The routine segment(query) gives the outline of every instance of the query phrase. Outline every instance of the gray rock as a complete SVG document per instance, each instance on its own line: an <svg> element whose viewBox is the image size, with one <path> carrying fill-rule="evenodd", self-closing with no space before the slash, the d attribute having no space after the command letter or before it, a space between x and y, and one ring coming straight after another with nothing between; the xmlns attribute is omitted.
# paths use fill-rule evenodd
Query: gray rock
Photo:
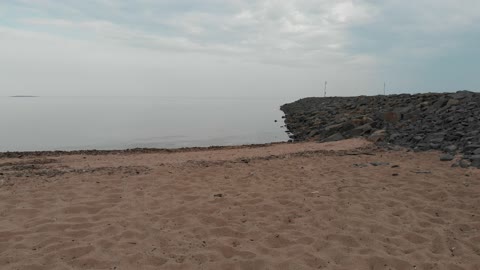
<svg viewBox="0 0 480 270"><path fill-rule="evenodd" d="M420 141L423 140L423 136L418 136L418 135L412 138L416 141Z"/></svg>
<svg viewBox="0 0 480 270"><path fill-rule="evenodd" d="M441 161L452 161L454 158L454 156L449 154L444 154L446 155L442 155L440 158Z"/></svg>
<svg viewBox="0 0 480 270"><path fill-rule="evenodd" d="M378 130L368 137L368 139L369 141L374 142L384 141L386 137L386 130Z"/></svg>
<svg viewBox="0 0 480 270"><path fill-rule="evenodd" d="M386 166L390 165L390 163L384 162L371 162L370 164L373 166Z"/></svg>
<svg viewBox="0 0 480 270"><path fill-rule="evenodd" d="M441 144L435 143L430 143L429 145L430 149L439 149L441 146Z"/></svg>
<svg viewBox="0 0 480 270"><path fill-rule="evenodd" d="M430 150L430 145L428 144L422 143L420 143L416 145L415 149L422 151Z"/></svg>
<svg viewBox="0 0 480 270"><path fill-rule="evenodd" d="M450 145L445 147L444 146L444 151L451 153L453 153L459 148L455 145Z"/></svg>
<svg viewBox="0 0 480 270"><path fill-rule="evenodd" d="M384 113L383 119L385 122L392 123L397 123L401 118L401 113L392 111L391 111Z"/></svg>
<svg viewBox="0 0 480 270"><path fill-rule="evenodd" d="M322 141L323 142L330 142L335 141L344 140L345 138L342 134L338 133L336 133L332 135Z"/></svg>
<svg viewBox="0 0 480 270"><path fill-rule="evenodd" d="M472 156L468 156L468 157L472 162L476 160L479 160L480 162L480 155L470 155Z"/></svg>
<svg viewBox="0 0 480 270"><path fill-rule="evenodd" d="M353 164L354 167L365 168L363 167L368 167L368 165L366 164L361 163L359 164Z"/></svg>
<svg viewBox="0 0 480 270"><path fill-rule="evenodd" d="M462 168L466 168L470 167L471 163L470 161L463 159L459 161L459 166Z"/></svg>
<svg viewBox="0 0 480 270"><path fill-rule="evenodd" d="M439 149L450 155L462 154L467 155L470 162L470 157L480 155L480 120L480 93L462 91L455 93L432 93L412 95L407 94L383 96L306 98L280 107L285 115L285 125L290 132L289 137L297 142L312 139L320 141L331 141L354 137L365 137L375 142L383 142L383 146L389 143L417 151L424 151L432 149Z"/></svg>
<svg viewBox="0 0 480 270"><path fill-rule="evenodd" d="M452 99L448 100L448 101L446 105L446 107L450 107L456 105L457 105L461 102L459 100L455 99Z"/></svg>
<svg viewBox="0 0 480 270"><path fill-rule="evenodd" d="M428 140L432 143L435 144L439 144L443 142L444 140L444 138L442 137L438 137L440 138L435 138Z"/></svg>
<svg viewBox="0 0 480 270"><path fill-rule="evenodd" d="M464 148L464 152L470 154L477 149L480 148L480 145L476 144L471 144L473 145L466 145Z"/></svg>
<svg viewBox="0 0 480 270"><path fill-rule="evenodd" d="M457 99L463 99L468 98L472 96L473 96L474 92L469 91L465 90L461 90L463 91L457 91L457 92L450 95L452 98Z"/></svg>
<svg viewBox="0 0 480 270"><path fill-rule="evenodd" d="M369 132L373 129L371 125L370 124L366 124L355 128L349 132L350 135L354 137L357 137Z"/></svg>
<svg viewBox="0 0 480 270"><path fill-rule="evenodd" d="M319 130L315 129L311 131L308 135L309 137L313 137L319 134Z"/></svg>
<svg viewBox="0 0 480 270"><path fill-rule="evenodd" d="M329 133L334 133L338 131L342 128L343 124L339 123L341 124L336 124L325 127L325 131L327 131Z"/></svg>
<svg viewBox="0 0 480 270"><path fill-rule="evenodd" d="M471 166L474 167L479 168L480 170L480 159L474 159L473 161L472 159Z"/></svg>
<svg viewBox="0 0 480 270"><path fill-rule="evenodd" d="M441 97L431 106L435 109L438 109L446 105L447 103L447 101L445 97Z"/></svg>
<svg viewBox="0 0 480 270"><path fill-rule="evenodd" d="M394 143L394 142L402 137L402 134L398 133L394 133L389 136L389 140Z"/></svg>
<svg viewBox="0 0 480 270"><path fill-rule="evenodd" d="M413 173L420 174L431 174L431 171L426 171L418 170L416 171L412 171Z"/></svg>

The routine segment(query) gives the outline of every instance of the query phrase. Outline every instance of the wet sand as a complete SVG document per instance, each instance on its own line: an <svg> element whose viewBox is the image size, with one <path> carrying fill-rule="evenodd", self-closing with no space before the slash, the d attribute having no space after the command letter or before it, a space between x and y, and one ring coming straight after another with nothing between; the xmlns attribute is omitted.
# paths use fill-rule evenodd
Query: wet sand
<svg viewBox="0 0 480 270"><path fill-rule="evenodd" d="M480 169L450 168L451 163L439 161L437 152L418 153L380 149L360 139L321 144L315 143L275 144L270 146L145 153L137 152L128 153L35 155L0 159L0 269L469 269L480 269Z"/></svg>

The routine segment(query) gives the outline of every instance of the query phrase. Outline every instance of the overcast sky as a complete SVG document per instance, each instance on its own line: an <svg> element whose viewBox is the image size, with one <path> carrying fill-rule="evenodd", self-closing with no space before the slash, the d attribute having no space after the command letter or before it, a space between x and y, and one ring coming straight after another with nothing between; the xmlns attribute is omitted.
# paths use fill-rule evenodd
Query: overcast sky
<svg viewBox="0 0 480 270"><path fill-rule="evenodd" d="M381 94L385 80L389 92L453 91L462 89L479 90L480 36L480 0L276 0L87 0L10 0L0 2L0 96L25 94L32 95L87 96L95 95L178 96L223 96L294 97L322 95L324 81L328 79L328 95Z"/></svg>

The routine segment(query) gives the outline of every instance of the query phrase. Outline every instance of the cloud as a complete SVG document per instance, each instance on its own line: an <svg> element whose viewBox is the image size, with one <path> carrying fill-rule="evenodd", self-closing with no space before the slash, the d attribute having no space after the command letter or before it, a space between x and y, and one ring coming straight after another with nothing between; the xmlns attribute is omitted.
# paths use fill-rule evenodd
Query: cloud
<svg viewBox="0 0 480 270"><path fill-rule="evenodd" d="M131 59L138 70L143 66L156 66L155 61L167 58L187 70L186 78L202 71L184 67L204 63L215 62L208 77L213 79L214 70L223 68L221 63L233 63L227 77L233 78L236 71L238 79L232 81L240 82L246 67L251 70L262 70L267 78L286 77L305 88L304 94L313 93L316 86L307 86L322 80L337 81L340 94L354 94L357 89L372 89L372 94L385 80L396 81L397 87L422 88L432 90L441 86L455 87L454 79L463 69L452 70L439 63L460 59L470 67L474 61L480 60L474 43L479 42L475 38L480 32L480 2L473 0L458 1L450 0L425 0L413 2L394 0L377 1L371 0L194 0L161 1L147 0L96 0L86 1L66 0L61 2L53 0L14 0L0 3L0 56L7 57L12 63L20 61L21 56L7 55L7 51L23 47L30 57L41 59L50 57L52 63L46 65L58 65L59 60L76 58L67 54L78 55L79 62L85 57L92 62L100 62L107 56L113 63L117 59ZM479 87L473 76L464 76L465 84L457 86ZM126 53L142 59L134 62ZM283 85L289 85L293 88L293 84L282 80ZM62 59L50 47L56 47ZM442 74L441 79L435 80L435 74ZM295 74L304 81L293 79ZM259 83L257 90L267 83ZM284 76L289 71L293 75ZM276 85L280 89L289 90Z"/></svg>
<svg viewBox="0 0 480 270"><path fill-rule="evenodd" d="M369 20L370 14L367 10L370 5L362 1L240 1L221 2L217 1L180 1L176 4L168 5L164 2L150 1L142 1L131 11L132 1L97 1L89 6L77 1L66 1L58 7L54 6L53 1L45 0L38 2L21 1L27 3L48 14L65 14L64 16L50 17L18 18L25 27L36 27L46 32L65 31L75 31L78 36L88 37L108 41L122 42L128 45L162 49L201 51L210 53L237 54L250 60L256 59L260 61L273 63L278 56L280 65L290 59L295 64L316 65L318 59L326 56L339 60L350 57L341 49L349 42L346 30L349 25ZM96 7L105 12L92 12L92 6ZM76 15L77 19L72 20L70 15Z"/></svg>

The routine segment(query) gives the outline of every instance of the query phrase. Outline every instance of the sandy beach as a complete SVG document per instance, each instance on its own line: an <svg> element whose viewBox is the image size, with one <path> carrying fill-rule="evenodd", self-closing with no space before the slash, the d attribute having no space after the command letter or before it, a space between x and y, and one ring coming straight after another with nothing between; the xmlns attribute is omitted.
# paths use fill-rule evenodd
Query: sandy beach
<svg viewBox="0 0 480 270"><path fill-rule="evenodd" d="M0 269L451 269L480 270L480 169L451 168L452 162L439 161L439 152L432 151L415 153L404 149L390 150L378 148L361 138L329 143L285 143L262 146L145 153L140 152L124 153L27 155L0 159Z"/></svg>

